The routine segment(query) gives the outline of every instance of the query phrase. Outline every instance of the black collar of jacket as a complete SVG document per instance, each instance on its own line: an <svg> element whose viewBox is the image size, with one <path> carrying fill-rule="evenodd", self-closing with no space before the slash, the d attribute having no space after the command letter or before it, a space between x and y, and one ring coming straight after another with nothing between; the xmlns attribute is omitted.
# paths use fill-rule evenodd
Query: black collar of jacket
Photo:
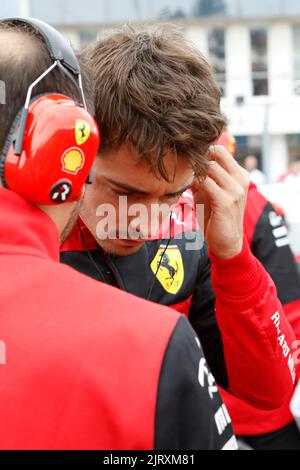
<svg viewBox="0 0 300 470"><path fill-rule="evenodd" d="M122 289L135 295L147 299L149 291L149 286L151 282L151 270L149 270L149 252L145 244L138 252L132 255L124 257L112 256L105 256L107 263L115 276L116 276L118 283ZM131 269L134 265L135 269Z"/></svg>

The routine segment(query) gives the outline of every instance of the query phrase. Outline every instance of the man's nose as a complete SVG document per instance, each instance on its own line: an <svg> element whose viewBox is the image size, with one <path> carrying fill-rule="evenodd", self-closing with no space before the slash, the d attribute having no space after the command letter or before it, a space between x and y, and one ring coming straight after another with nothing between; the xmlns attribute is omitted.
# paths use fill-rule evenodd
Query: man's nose
<svg viewBox="0 0 300 470"><path fill-rule="evenodd" d="M147 239L152 238L157 235L163 222L170 214L171 210L169 206L163 205L155 202L150 204L144 204L143 208L138 217L130 217L129 230L133 232L138 233L140 238L144 238Z"/></svg>

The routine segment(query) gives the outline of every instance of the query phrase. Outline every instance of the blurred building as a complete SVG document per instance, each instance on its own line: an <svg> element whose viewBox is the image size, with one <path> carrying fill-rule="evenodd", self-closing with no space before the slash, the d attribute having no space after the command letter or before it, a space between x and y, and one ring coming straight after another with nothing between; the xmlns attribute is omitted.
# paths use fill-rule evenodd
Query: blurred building
<svg viewBox="0 0 300 470"><path fill-rule="evenodd" d="M229 128L237 138L240 158L252 152L259 157L263 169L270 181L277 180L279 175L286 169L288 162L300 156L300 0L211 0L52 0L48 3L38 0L0 0L0 16L21 14L34 16L52 23L68 36L76 48L82 47L120 22L133 21L135 22L165 20L179 23L186 34L210 60L215 69L217 80L223 92L223 108L229 120Z"/></svg>

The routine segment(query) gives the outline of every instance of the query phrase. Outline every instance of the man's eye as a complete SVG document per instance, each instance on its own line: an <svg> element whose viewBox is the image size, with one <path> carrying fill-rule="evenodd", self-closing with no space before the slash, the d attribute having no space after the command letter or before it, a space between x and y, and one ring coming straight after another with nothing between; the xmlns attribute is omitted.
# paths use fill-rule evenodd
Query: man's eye
<svg viewBox="0 0 300 470"><path fill-rule="evenodd" d="M167 196L167 199L171 200L175 200L180 198L184 193L184 191L178 194Z"/></svg>
<svg viewBox="0 0 300 470"><path fill-rule="evenodd" d="M132 193L129 192L118 190L111 188L111 190L115 195L120 196L128 196Z"/></svg>

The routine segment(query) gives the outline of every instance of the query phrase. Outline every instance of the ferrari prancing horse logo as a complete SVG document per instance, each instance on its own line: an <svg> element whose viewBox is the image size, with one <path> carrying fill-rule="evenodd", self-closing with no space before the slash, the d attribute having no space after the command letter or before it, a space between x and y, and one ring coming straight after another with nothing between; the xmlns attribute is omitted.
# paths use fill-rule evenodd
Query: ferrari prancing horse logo
<svg viewBox="0 0 300 470"><path fill-rule="evenodd" d="M181 253L177 245L171 246L166 249L166 246L161 245L154 259L151 264L151 268L154 273L164 289L169 293L174 295L178 293L182 286L184 279L184 268Z"/></svg>
<svg viewBox="0 0 300 470"><path fill-rule="evenodd" d="M77 119L79 120L76 120L75 131L75 136L78 147L79 146L83 145L89 138L91 134L91 126L86 121Z"/></svg>

